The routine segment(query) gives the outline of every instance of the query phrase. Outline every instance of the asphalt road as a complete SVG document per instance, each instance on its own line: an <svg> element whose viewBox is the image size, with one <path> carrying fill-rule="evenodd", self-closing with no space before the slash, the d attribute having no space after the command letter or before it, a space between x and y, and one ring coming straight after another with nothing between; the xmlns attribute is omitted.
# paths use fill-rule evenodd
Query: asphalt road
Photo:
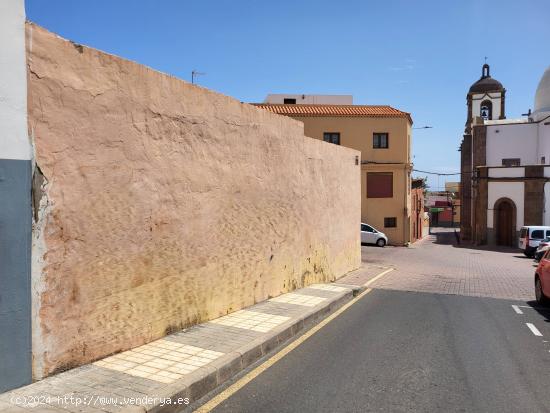
<svg viewBox="0 0 550 413"><path fill-rule="evenodd" d="M534 310L524 302L474 297L382 290L373 290L300 346L219 405L213 412L412 412L550 412L550 342L550 310ZM531 323L543 336L536 336L525 323ZM526 306L514 309L512 305Z"/></svg>

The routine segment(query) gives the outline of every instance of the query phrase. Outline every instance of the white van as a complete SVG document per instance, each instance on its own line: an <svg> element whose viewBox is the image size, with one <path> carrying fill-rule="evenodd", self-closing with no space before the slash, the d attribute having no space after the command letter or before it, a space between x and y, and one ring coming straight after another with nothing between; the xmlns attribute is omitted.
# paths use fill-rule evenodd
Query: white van
<svg viewBox="0 0 550 413"><path fill-rule="evenodd" d="M523 251L525 255L529 257L533 257L541 241L547 237L550 237L550 226L523 226L521 229L519 239L519 248Z"/></svg>

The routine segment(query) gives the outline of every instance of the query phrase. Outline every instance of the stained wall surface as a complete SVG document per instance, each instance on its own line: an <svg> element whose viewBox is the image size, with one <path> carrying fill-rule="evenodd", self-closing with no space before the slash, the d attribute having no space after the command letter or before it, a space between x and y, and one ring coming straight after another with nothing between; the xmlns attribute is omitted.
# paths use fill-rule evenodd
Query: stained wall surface
<svg viewBox="0 0 550 413"><path fill-rule="evenodd" d="M360 265L359 225L361 213L359 152L305 137L302 123L251 106L122 59L66 41L30 23L27 27L29 129L35 143L37 169L43 174L35 177L35 221L33 236L33 341L34 373L36 378L151 341L182 327L208 320L310 283L333 280Z"/></svg>

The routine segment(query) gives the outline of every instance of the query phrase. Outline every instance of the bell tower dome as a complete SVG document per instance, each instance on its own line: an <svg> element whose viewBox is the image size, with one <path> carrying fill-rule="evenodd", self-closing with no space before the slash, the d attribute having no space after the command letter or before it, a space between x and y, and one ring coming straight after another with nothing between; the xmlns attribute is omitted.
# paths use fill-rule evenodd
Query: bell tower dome
<svg viewBox="0 0 550 413"><path fill-rule="evenodd" d="M542 119L550 116L550 67L548 67L544 73L538 85L535 97L534 110L532 117L536 120Z"/></svg>
<svg viewBox="0 0 550 413"><path fill-rule="evenodd" d="M474 83L470 88L467 95L467 101L468 109L465 133L470 134L472 123L477 116L485 120L505 119L505 94L506 90L500 82L490 76L490 67L486 62L482 67L482 75L479 80Z"/></svg>

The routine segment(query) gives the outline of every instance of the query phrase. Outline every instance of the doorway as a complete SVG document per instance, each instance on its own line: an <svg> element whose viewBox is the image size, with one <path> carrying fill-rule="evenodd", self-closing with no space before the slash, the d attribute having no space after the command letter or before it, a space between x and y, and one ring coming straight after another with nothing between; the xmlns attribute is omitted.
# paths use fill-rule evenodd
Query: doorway
<svg viewBox="0 0 550 413"><path fill-rule="evenodd" d="M494 226L496 233L496 244L500 246L508 246L513 247L516 243L516 207L514 202L508 198L501 198L495 202L494 209Z"/></svg>

